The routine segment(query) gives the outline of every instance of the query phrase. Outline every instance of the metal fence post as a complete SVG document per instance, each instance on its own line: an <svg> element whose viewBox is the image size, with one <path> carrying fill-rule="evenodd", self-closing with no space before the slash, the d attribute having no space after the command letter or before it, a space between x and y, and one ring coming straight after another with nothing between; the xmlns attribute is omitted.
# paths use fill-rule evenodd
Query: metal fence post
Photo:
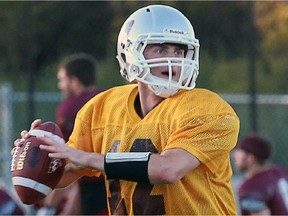
<svg viewBox="0 0 288 216"><path fill-rule="evenodd" d="M12 87L10 83L3 83L0 87L0 118L1 122L0 123L1 131L0 142L1 140L0 147L0 154L1 168L1 172L0 176L3 177L3 178L8 185L6 186L10 187L12 185L11 183L10 162L10 153L12 145L12 141L13 119L13 91Z"/></svg>

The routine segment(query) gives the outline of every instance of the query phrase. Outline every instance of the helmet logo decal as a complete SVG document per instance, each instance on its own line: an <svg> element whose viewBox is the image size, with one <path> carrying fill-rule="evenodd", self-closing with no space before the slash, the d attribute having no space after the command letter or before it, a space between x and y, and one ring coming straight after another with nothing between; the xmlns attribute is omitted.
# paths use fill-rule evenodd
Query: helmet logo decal
<svg viewBox="0 0 288 216"><path fill-rule="evenodd" d="M128 35L135 21L133 20L132 20L128 22L125 27L125 31Z"/></svg>
<svg viewBox="0 0 288 216"><path fill-rule="evenodd" d="M185 31L177 29L172 29L166 28L162 31L166 33L175 34L185 35L188 33Z"/></svg>

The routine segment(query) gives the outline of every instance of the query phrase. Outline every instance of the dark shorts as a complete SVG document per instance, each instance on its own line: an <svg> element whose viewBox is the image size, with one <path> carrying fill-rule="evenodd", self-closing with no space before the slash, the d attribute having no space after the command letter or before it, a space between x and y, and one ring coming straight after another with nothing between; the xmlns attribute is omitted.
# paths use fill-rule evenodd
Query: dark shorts
<svg viewBox="0 0 288 216"><path fill-rule="evenodd" d="M103 176L99 178L93 177L85 177L80 180L81 201L82 209L82 214L85 215L108 215L107 206L106 191L105 186L105 182Z"/></svg>

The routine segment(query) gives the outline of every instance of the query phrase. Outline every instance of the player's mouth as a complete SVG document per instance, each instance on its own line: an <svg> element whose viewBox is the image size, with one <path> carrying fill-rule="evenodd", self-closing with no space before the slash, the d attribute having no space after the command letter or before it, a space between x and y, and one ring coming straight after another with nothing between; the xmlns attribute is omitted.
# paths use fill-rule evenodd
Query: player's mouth
<svg viewBox="0 0 288 216"><path fill-rule="evenodd" d="M163 75L165 77L169 77L169 71L164 71L160 73L162 74L160 75ZM172 76L173 78L176 74L176 73L172 71Z"/></svg>

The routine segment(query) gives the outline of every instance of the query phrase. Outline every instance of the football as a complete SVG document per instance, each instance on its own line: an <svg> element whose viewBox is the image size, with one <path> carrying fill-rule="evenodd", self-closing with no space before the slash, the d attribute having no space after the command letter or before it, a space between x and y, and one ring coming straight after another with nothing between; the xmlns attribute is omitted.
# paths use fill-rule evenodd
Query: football
<svg viewBox="0 0 288 216"><path fill-rule="evenodd" d="M12 156L11 165L12 178L12 182L15 188L16 192L20 199L23 203L29 205L38 202L48 195L56 186L60 180L64 172L65 160L61 159L52 159L48 157L48 151L40 150L39 145L43 143L37 138L45 135L46 134L50 136L55 140L59 141L65 144L62 133L60 129L56 123L50 121L41 124L33 130L29 131L30 137L24 140L22 145L20 147L16 147L14 152Z"/></svg>

